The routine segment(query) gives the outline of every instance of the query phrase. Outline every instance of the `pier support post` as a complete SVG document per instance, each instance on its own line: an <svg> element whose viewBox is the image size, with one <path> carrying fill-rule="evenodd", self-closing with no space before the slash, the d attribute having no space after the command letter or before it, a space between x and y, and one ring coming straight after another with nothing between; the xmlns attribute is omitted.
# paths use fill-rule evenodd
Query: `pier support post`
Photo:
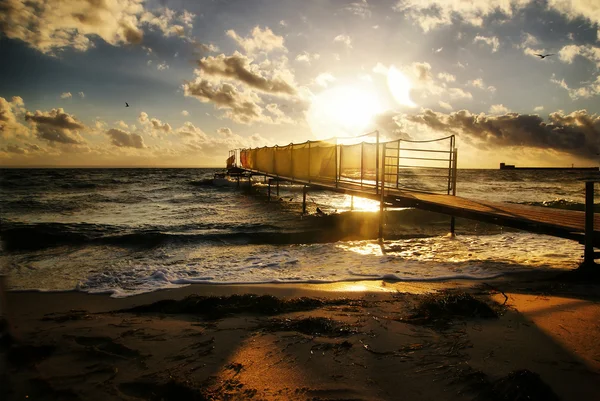
<svg viewBox="0 0 600 401"><path fill-rule="evenodd" d="M279 180L277 180L276 183L276 193L278 200L279 198Z"/></svg>
<svg viewBox="0 0 600 401"><path fill-rule="evenodd" d="M583 266L588 267L594 265L594 181L586 181L585 186L585 242Z"/></svg>
<svg viewBox="0 0 600 401"><path fill-rule="evenodd" d="M308 186L304 185L303 190L303 196L302 213L303 215L306 214L306 203L307 187Z"/></svg>
<svg viewBox="0 0 600 401"><path fill-rule="evenodd" d="M238 173L237 178L237 188L241 187L240 186L240 176Z"/></svg>
<svg viewBox="0 0 600 401"><path fill-rule="evenodd" d="M351 203L350 208L352 212L354 209L354 195L351 195Z"/></svg>
<svg viewBox="0 0 600 401"><path fill-rule="evenodd" d="M269 178L268 183L268 200L270 203L271 195L271 181Z"/></svg>

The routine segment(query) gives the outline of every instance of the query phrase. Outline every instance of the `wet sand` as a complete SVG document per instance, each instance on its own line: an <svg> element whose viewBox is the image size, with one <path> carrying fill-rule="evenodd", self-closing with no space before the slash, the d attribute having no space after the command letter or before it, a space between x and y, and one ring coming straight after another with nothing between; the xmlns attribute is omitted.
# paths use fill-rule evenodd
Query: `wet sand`
<svg viewBox="0 0 600 401"><path fill-rule="evenodd" d="M60 293L10 292L7 296L10 320L17 342L2 345L0 390L6 400L221 400L500 400L517 387L540 399L585 400L600 400L600 286L583 283L565 283L544 275L530 274L480 282L396 283L377 281L331 285L221 286L197 285L121 299L73 292ZM454 311L422 316L426 299L447 302L458 293L460 298L480 302ZM478 305L489 306L499 317L491 317ZM176 303L193 294L200 296Z"/></svg>

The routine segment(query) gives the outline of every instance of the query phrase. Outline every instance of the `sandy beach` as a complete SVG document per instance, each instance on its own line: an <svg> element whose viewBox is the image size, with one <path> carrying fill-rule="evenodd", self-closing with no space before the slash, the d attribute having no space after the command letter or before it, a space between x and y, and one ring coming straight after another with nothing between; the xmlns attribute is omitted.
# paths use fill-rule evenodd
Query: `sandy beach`
<svg viewBox="0 0 600 401"><path fill-rule="evenodd" d="M7 296L14 341L2 341L2 391L6 400L247 400L517 400L597 400L600 396L600 303L600 286L560 281L546 275L530 274L480 282L398 283L371 281L333 285L219 286L195 285L119 299L80 293L10 292Z"/></svg>

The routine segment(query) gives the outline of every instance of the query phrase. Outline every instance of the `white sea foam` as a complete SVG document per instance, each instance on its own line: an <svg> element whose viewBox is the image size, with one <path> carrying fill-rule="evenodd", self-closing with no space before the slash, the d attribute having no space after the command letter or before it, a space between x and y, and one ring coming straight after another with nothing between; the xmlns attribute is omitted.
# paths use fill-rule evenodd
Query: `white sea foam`
<svg viewBox="0 0 600 401"><path fill-rule="evenodd" d="M541 268L564 269L574 268L576 261L573 257L581 250L581 246L572 241L525 233L511 233L495 235L420 238L385 242L383 249L377 241L359 241L279 247L275 246L221 246L205 249L198 255L192 250L184 260L171 255L171 259L159 265L150 263L133 264L126 270L116 270L92 276L78 288L83 291L94 292L108 292L114 297L123 297L165 288L172 288L192 284L253 284L276 283L325 283L366 280L423 281L441 281L459 279L483 280L493 278L508 273Z"/></svg>

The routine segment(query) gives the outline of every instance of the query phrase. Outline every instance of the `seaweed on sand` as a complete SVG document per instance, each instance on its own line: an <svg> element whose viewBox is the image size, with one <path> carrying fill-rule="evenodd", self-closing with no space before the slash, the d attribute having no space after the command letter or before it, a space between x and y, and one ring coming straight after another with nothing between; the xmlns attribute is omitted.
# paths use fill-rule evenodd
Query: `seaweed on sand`
<svg viewBox="0 0 600 401"><path fill-rule="evenodd" d="M498 312L483 301L476 298L469 294L464 292L454 293L445 291L438 293L425 295L415 308L415 312L405 320L414 324L446 324L451 320L455 318L498 318Z"/></svg>
<svg viewBox="0 0 600 401"><path fill-rule="evenodd" d="M204 296L192 295L180 300L165 300L146 305L142 305L127 309L120 310L115 312L144 313L185 314L199 315L209 319L218 319L227 315L244 313L262 315L273 315L294 312L311 310L330 305L339 305L354 302L347 300L326 300L304 297L287 300L268 295L243 294L245 295L217 296Z"/></svg>
<svg viewBox="0 0 600 401"><path fill-rule="evenodd" d="M297 319L272 319L263 326L270 331L295 331L304 334L314 336L337 337L343 337L348 336L357 332L356 329L346 324L341 323L332 319L321 317L307 317L309 318Z"/></svg>
<svg viewBox="0 0 600 401"><path fill-rule="evenodd" d="M525 369L512 372L493 383L489 388L473 400L476 401L511 401L516 400L539 401L559 401L560 399L546 383L544 383L538 374Z"/></svg>

